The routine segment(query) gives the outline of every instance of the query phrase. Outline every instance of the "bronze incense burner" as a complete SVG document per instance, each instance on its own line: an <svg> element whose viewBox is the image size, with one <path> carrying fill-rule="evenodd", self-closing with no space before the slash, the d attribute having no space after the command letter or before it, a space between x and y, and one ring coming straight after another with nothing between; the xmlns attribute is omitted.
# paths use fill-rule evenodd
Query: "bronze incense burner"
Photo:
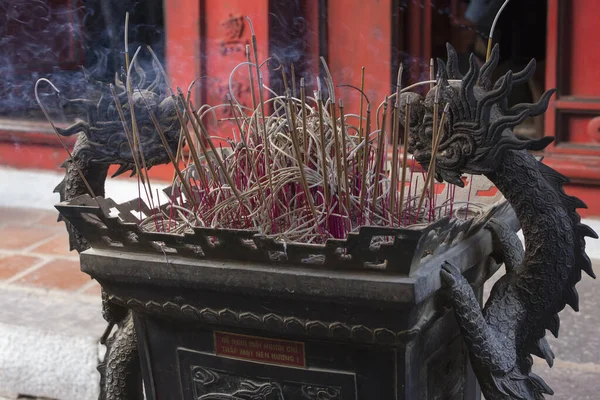
<svg viewBox="0 0 600 400"><path fill-rule="evenodd" d="M535 69L534 61L522 72L509 72L495 83L490 78L499 56L497 47L481 69L472 57L469 71L464 76L458 71L456 53L449 45L447 64L439 60L437 85L425 96L402 94L400 110L408 103L411 108L408 149L419 163L438 179L460 185L462 174L483 174L493 181L508 201L470 219L444 218L423 227L387 228L366 226L344 239L331 239L321 245L282 244L251 230L194 228L192 233L178 234L142 231L134 211L152 212L139 199L120 205L102 197L90 198L80 176L69 161L59 211L68 222L73 245L81 254L82 269L102 284L105 316L110 326L103 338L108 350L102 368L102 399L142 399L142 380L147 399L466 399L479 399L479 386L487 399L541 399L553 391L531 370L533 354L544 358L551 365L554 356L544 337L546 329L558 334L558 314L567 304L578 309L576 285L583 271L594 277L585 249L585 237L597 235L582 223L575 209L585 206L579 199L565 195L562 185L567 179L528 153L548 146L548 140L529 140L515 136L511 129L530 116L543 114L554 91L547 92L538 103L508 107L507 98L513 85L525 83ZM95 158L97 142L88 141L84 133L79 135L80 170L94 187L102 187L105 177L96 166L123 162L112 158ZM497 269L504 262L507 274L495 284L489 299L482 309L482 285ZM525 250L516 236L519 224L528 243ZM431 121L445 120L438 136L431 128ZM394 240L373 246L375 236L391 236ZM147 154L155 162L167 162L165 154ZM109 335L114 324L119 328Z"/></svg>

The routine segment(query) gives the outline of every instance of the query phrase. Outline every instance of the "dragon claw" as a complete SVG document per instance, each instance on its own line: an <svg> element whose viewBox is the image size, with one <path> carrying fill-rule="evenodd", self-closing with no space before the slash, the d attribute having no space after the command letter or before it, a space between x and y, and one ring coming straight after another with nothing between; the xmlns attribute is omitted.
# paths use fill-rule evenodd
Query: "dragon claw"
<svg viewBox="0 0 600 400"><path fill-rule="evenodd" d="M463 277L460 271L457 267L450 263L446 261L442 265L440 274L443 282L450 287L455 287Z"/></svg>

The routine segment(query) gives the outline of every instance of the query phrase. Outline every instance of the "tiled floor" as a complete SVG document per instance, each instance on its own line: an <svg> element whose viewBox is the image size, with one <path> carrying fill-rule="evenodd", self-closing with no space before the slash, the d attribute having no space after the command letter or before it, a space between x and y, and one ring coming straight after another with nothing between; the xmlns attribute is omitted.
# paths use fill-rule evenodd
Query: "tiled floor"
<svg viewBox="0 0 600 400"><path fill-rule="evenodd" d="M58 212L41 210L10 208L0 208L0 283L41 289L56 290L72 293L99 296L100 292L99 285L88 276L80 271L78 255L75 251L69 251L68 236L63 222L56 222Z"/></svg>

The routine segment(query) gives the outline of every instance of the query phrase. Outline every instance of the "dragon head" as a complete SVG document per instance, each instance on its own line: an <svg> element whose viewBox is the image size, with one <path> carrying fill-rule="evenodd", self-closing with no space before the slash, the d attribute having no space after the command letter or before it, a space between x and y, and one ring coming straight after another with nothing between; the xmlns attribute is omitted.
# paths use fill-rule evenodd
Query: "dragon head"
<svg viewBox="0 0 600 400"><path fill-rule="evenodd" d="M94 88L87 99L61 99L64 106L72 106L75 110L86 114L83 122L79 122L68 128L58 130L64 136L81 133L73 152L73 156L84 163L115 164L120 166L114 176L130 171L135 174L135 158L140 159L139 152L143 152L145 165L148 169L153 166L168 163L170 160L151 116L153 114L158 122L170 149L174 155L177 150L181 126L177 111L177 106L183 115L183 107L175 96L168 94L161 84L164 79L155 66L156 78L146 86L146 73L136 65L136 71L139 78L132 84L133 88L129 94L123 82L116 75L114 88L99 82L91 82ZM132 115L135 119L136 135L135 147L132 125ZM121 114L117 106L118 100L126 127L122 121Z"/></svg>
<svg viewBox="0 0 600 400"><path fill-rule="evenodd" d="M480 68L473 54L469 59L470 68L464 77L458 69L458 58L455 49L447 43L448 58L447 63L438 58L438 83L423 97L415 93L403 93L399 102L403 105L410 104L409 131L408 150L426 170L430 165L432 154L435 154L435 172L437 181L444 181L463 187L462 174L486 174L495 170L502 161L503 155L509 150L543 150L554 138L546 137L536 140L519 137L513 133L512 128L523 122L526 118L539 115L546 111L550 99L555 90L547 91L536 104L519 104L508 108L508 98L513 86L527 82L535 71L535 60L531 61L521 72L515 73L509 71L495 82L491 80L492 74L498 63L499 55L498 44L494 47L489 60ZM440 137L434 141L433 127L434 113L438 113L436 120L441 122L445 107L446 111L444 127L435 133Z"/></svg>

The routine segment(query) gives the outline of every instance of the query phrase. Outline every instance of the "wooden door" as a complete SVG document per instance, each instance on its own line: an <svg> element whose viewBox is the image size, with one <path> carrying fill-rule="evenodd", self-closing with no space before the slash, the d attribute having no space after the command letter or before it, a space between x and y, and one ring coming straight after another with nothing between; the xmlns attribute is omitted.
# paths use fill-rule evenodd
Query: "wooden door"
<svg viewBox="0 0 600 400"><path fill-rule="evenodd" d="M600 31L597 18L600 12L600 3L594 0L548 0L547 82L546 87L559 89L549 106L545 122L546 130L545 135L556 137L555 143L546 150L544 162L566 175L577 185L570 188L571 194L581 196L591 209L587 211L596 215L600 214L600 202L598 195L600 180L600 83L598 69L600 65L600 44L596 39Z"/></svg>

